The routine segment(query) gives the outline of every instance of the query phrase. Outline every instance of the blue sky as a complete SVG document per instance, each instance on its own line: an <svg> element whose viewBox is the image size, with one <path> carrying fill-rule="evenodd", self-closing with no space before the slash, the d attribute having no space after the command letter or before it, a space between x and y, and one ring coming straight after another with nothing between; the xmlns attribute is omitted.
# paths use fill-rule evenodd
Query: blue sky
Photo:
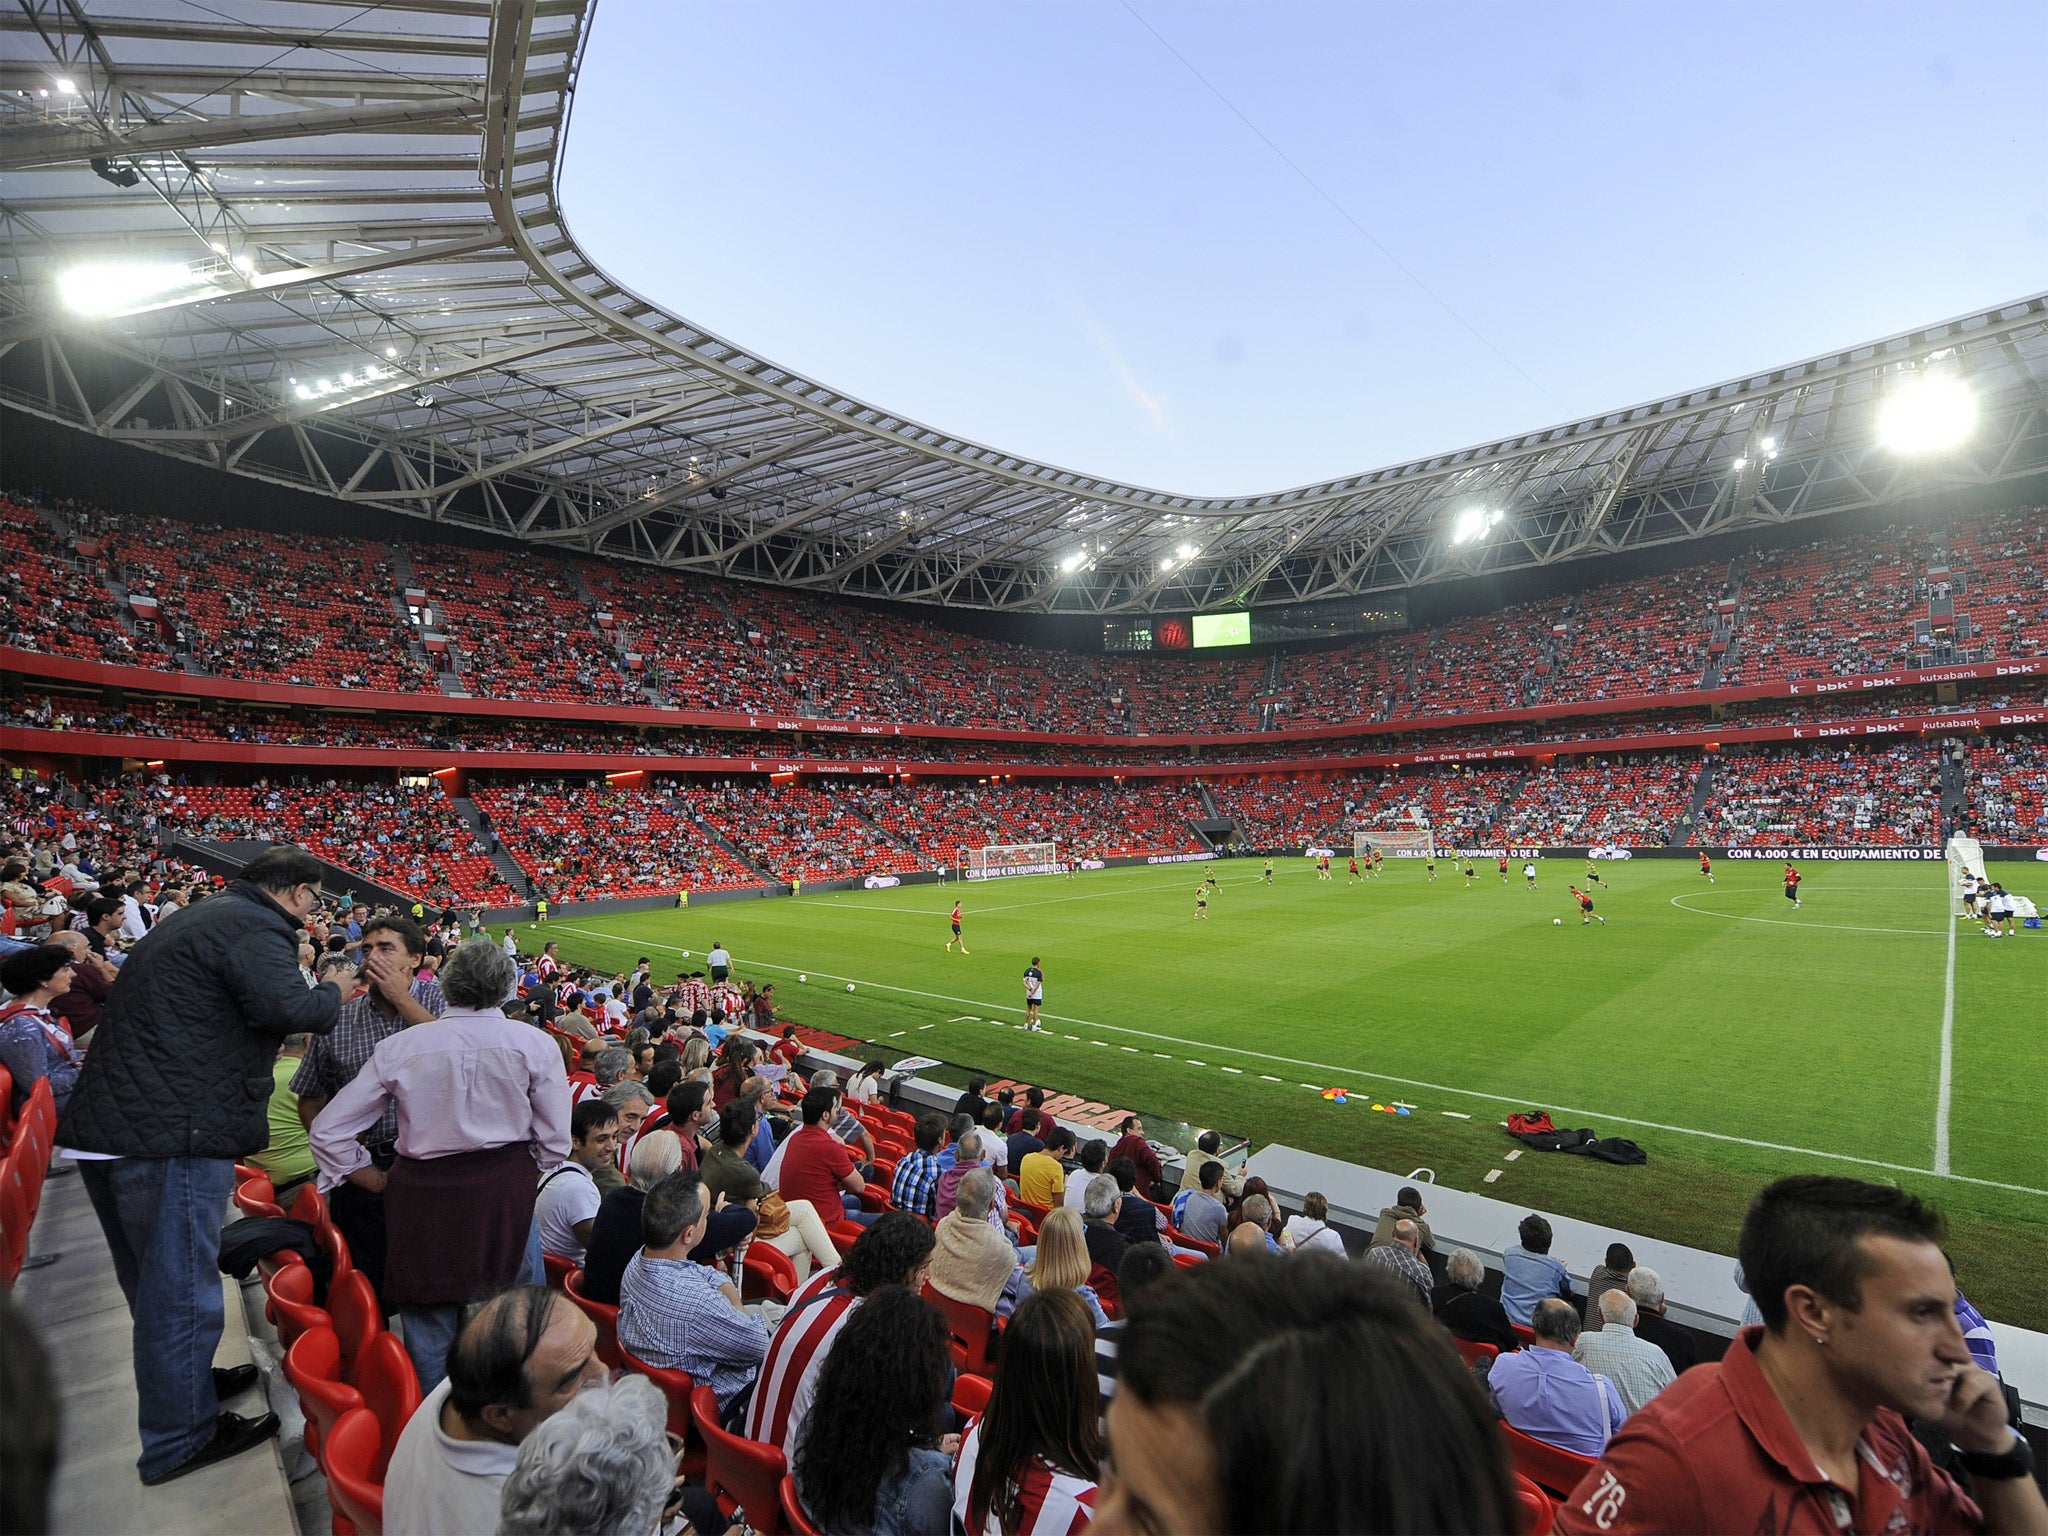
<svg viewBox="0 0 2048 1536"><path fill-rule="evenodd" d="M1618 407L2048 288L2048 118L2040 83L2048 5L1191 5L1142 0L1054 4L717 4L601 0L578 88L563 185L570 226L599 263L638 291L763 356L894 411L1042 461L1178 492L1235 495L1354 472Z"/></svg>

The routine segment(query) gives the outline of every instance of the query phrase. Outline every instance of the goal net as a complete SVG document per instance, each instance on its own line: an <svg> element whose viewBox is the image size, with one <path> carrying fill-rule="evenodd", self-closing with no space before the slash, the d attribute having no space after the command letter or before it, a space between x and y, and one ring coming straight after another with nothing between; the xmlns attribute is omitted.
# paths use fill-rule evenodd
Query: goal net
<svg viewBox="0 0 2048 1536"><path fill-rule="evenodd" d="M1963 915L1961 889L1963 877L1969 875L1980 881L1987 878L1981 844L1977 839L1955 834L1949 839L1946 850L1949 871L1952 915Z"/></svg>
<svg viewBox="0 0 2048 1536"><path fill-rule="evenodd" d="M1425 825L1394 828L1371 828L1355 830L1353 836L1354 855L1366 858L1376 846L1386 857L1414 857L1432 855L1436 850L1431 829Z"/></svg>
<svg viewBox="0 0 2048 1536"><path fill-rule="evenodd" d="M989 845L976 849L962 849L959 854L959 863L964 879L984 879L1006 876L1057 873L1064 868L1058 859L1058 843L1049 841L1012 845Z"/></svg>

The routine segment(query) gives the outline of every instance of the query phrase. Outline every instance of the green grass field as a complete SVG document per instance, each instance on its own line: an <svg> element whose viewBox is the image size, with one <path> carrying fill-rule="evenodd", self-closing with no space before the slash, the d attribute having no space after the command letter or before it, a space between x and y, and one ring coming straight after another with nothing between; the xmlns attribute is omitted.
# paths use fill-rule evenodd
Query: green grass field
<svg viewBox="0 0 2048 1536"><path fill-rule="evenodd" d="M1267 888L1254 861L1222 861L1209 922L1193 918L1200 864L773 899L548 924L570 960L617 970L650 953L661 977L723 941L742 975L775 982L785 1016L892 1048L1398 1172L1429 1166L1447 1186L1476 1189L1496 1167L1495 1196L1727 1253L1754 1189L1782 1172L1820 1171L1896 1180L1943 1206L1964 1287L1990 1316L2048 1328L2048 1126L2036 1104L2047 1064L2048 948L2040 931L1994 941L1956 924L1946 1158L1937 1144L1950 924L1945 870L1930 865L1808 865L1801 909L1783 900L1774 864L1718 863L1709 887L1690 861L1644 859L1602 867L1613 889L1595 892L1606 926L1583 927L1566 888L1583 864L1545 863L1535 893L1483 863L1473 889L1445 862L1432 886L1418 861L1392 861L1379 881L1319 883L1306 860L1285 859ZM1511 1163L1499 1121L1512 1109L1542 1107L1561 1124L1635 1138L1651 1155L1645 1168L1533 1152ZM1035 953L1048 977L1044 1033L1022 1031L1021 971ZM943 950L954 896L965 900L968 956ZM1340 1085L1359 1091L1347 1106L1310 1091ZM1393 1096L1414 1108L1407 1118L1371 1112Z"/></svg>

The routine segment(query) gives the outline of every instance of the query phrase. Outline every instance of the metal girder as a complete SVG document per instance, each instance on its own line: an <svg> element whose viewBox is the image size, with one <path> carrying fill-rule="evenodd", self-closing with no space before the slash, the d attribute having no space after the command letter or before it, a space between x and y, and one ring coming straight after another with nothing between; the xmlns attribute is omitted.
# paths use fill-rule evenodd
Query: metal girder
<svg viewBox="0 0 2048 1536"><path fill-rule="evenodd" d="M570 95L588 33L591 0L270 0L233 20L170 0L22 0L0 19L0 174L19 173L0 192L0 403L189 459L352 501L630 560L899 600L1110 614L1355 594L1604 554L2048 471L2048 294L1698 390L1397 465L1262 495L1205 499L1117 483L968 442L800 376L625 289L573 240L554 192ZM1874 406L1894 368L1928 364L1962 369L1981 398L1979 440L1946 462L1908 470L1873 444ZM248 254L253 271L202 292L84 324L57 308L54 277L83 254L213 260ZM1489 537L1452 547L1449 523L1468 504L1508 514ZM363 373L362 359L393 372L302 402L292 379ZM125 190L86 172L93 155L139 174ZM1744 452L1762 422L1782 441L1774 461ZM290 174L289 194L254 186L268 170ZM1060 569L1085 540L1087 564Z"/></svg>

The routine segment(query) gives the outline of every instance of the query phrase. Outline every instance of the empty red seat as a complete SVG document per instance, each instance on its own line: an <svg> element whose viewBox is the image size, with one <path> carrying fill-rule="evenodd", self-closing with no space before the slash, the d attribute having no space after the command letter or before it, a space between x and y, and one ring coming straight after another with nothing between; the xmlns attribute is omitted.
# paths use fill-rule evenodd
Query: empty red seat
<svg viewBox="0 0 2048 1536"><path fill-rule="evenodd" d="M729 1515L743 1515L747 1525L760 1536L781 1536L784 1527L778 1487L788 1470L784 1453L778 1447L746 1439L725 1430L720 1423L720 1408L715 1394L709 1386L697 1386L691 1396L693 1419L707 1447L706 1479L709 1489Z"/></svg>
<svg viewBox="0 0 2048 1536"><path fill-rule="evenodd" d="M1503 1420L1500 1426L1515 1471L1558 1500L1567 1499L1580 1481L1597 1463L1597 1458L1575 1454L1520 1432Z"/></svg>
<svg viewBox="0 0 2048 1536"><path fill-rule="evenodd" d="M389 1449L382 1442L382 1429L376 1416L363 1407L345 1412L325 1436L320 1461L327 1478L329 1501L335 1514L347 1520L360 1536L382 1536L383 1484L377 1467L388 1461Z"/></svg>

